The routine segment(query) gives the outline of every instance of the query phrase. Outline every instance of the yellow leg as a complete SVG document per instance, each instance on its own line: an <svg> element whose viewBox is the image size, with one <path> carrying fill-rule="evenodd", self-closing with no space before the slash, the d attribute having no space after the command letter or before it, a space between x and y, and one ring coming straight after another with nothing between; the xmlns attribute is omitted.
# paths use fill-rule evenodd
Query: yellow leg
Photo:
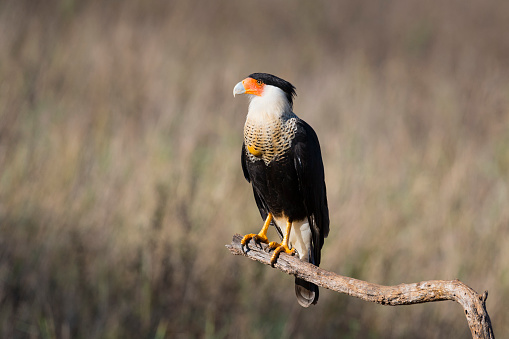
<svg viewBox="0 0 509 339"><path fill-rule="evenodd" d="M262 229L261 230L258 234L249 234L245 235L241 241L241 245L245 247L249 240L253 239L258 242L269 243L267 236L267 232L270 224L273 218L273 217L272 213L268 213L268 215L266 219Z"/></svg>
<svg viewBox="0 0 509 339"><path fill-rule="evenodd" d="M292 255L295 253L295 249L290 249L288 245L290 232L291 232L292 223L289 221L287 221L287 226L286 231L284 235L283 240L281 244L274 242L269 243L269 247L271 248L275 248L275 250L271 258L271 264L272 266L276 262L280 252L284 251L286 253L290 255Z"/></svg>

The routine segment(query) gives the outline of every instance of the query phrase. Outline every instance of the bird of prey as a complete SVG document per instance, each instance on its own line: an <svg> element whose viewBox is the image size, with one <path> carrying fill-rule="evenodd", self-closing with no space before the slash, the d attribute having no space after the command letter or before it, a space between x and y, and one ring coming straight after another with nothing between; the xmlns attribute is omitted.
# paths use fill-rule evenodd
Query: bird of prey
<svg viewBox="0 0 509 339"><path fill-rule="evenodd" d="M242 169L246 180L252 184L255 200L264 222L262 229L258 234L247 234L242 240L241 245L246 247L249 241L268 243L270 248L275 250L271 258L272 265L276 262L281 251L293 255L296 250L300 259L318 266L324 239L329 234L329 218L324 171L319 142L315 131L293 112L293 99L296 94L294 85L280 78L266 73L253 73L236 85L233 90L233 94L249 94L250 102L244 129L244 139L241 156ZM315 284L296 278L295 283L295 291L299 305L306 307L317 302L319 295L318 288ZM267 231L270 224L274 226L283 242L268 242Z"/></svg>

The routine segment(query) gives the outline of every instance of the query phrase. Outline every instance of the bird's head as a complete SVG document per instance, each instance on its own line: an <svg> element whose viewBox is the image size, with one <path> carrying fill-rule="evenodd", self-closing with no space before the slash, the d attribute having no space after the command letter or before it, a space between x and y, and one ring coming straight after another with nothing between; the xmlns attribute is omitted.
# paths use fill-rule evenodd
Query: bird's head
<svg viewBox="0 0 509 339"><path fill-rule="evenodd" d="M296 94L295 88L291 83L271 74L263 73L253 73L236 85L233 90L233 95L242 94L250 94L251 99L262 98L268 101L277 101L278 97L284 100L291 110L293 103L293 99Z"/></svg>

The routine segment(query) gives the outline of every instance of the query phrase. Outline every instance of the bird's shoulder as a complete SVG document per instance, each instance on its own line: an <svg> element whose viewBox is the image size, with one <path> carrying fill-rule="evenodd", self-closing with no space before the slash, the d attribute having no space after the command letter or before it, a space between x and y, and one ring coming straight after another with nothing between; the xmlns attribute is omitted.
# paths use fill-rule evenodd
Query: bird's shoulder
<svg viewBox="0 0 509 339"><path fill-rule="evenodd" d="M304 120L296 117L295 124L294 145L300 144L304 144L310 146L316 147L317 145L319 148L319 143L317 135L313 128Z"/></svg>

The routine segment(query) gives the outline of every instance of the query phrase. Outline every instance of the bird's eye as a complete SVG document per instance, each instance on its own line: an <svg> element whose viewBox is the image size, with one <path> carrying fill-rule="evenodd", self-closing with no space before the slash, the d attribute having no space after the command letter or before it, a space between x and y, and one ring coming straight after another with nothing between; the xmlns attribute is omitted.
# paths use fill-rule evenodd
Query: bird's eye
<svg viewBox="0 0 509 339"><path fill-rule="evenodd" d="M257 85L261 85L262 84L261 80L257 80Z"/></svg>

